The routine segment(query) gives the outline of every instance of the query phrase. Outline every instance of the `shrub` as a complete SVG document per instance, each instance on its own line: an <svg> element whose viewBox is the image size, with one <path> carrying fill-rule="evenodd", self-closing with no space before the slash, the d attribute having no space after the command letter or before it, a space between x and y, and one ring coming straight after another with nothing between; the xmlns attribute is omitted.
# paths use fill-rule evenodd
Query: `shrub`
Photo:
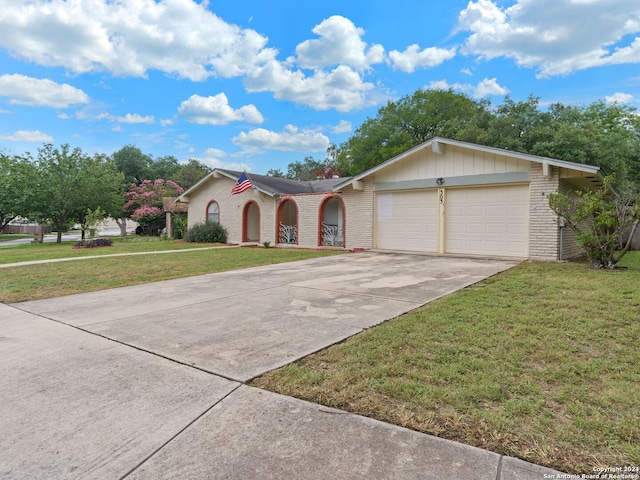
<svg viewBox="0 0 640 480"><path fill-rule="evenodd" d="M104 238L96 238L98 239L86 240L81 240L74 244L73 248L90 248L101 247L112 246L112 239Z"/></svg>
<svg viewBox="0 0 640 480"><path fill-rule="evenodd" d="M184 240L187 242L196 243L226 243L227 239L227 231L223 226L216 222L211 222L207 221L202 223L198 223L189 228L184 236Z"/></svg>
<svg viewBox="0 0 640 480"><path fill-rule="evenodd" d="M612 195L610 186L615 180L615 176L606 176L600 189L592 191L577 191L573 196L556 192L548 195L550 207L558 215L564 217L566 223L576 234L578 245L584 249L594 268L598 269L603 268L614 269L628 250L637 228L640 223L640 196L636 194L618 195ZM622 239L625 233L629 234L626 244L622 245Z"/></svg>
<svg viewBox="0 0 640 480"><path fill-rule="evenodd" d="M186 233L188 226L188 222L187 215L183 213L179 213L172 216L173 230L173 239L183 239Z"/></svg>

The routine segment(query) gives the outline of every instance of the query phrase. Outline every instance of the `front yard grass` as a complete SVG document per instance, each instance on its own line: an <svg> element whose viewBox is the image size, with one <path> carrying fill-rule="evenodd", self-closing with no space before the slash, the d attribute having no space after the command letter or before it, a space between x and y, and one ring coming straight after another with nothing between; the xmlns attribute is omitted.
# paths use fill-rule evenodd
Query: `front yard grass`
<svg viewBox="0 0 640 480"><path fill-rule="evenodd" d="M157 255L138 255L97 258L85 260L0 268L0 303L9 303L48 298L164 280L262 265L280 263L335 254L340 252L296 249L254 248L218 248L178 253L165 253ZM46 243L25 250L25 255L9 253L10 249L0 250L0 263L11 263L36 259L57 258L72 252L70 256L118 253L118 249L111 247L72 250L72 243L52 248ZM181 248L215 246L215 244L190 244L166 242L155 242L165 250ZM141 251L125 241L126 245L119 252ZM13 259L5 262L4 254ZM138 242L147 244L146 248L154 242Z"/></svg>
<svg viewBox="0 0 640 480"><path fill-rule="evenodd" d="M593 474L593 467L640 466L640 252L631 252L621 264L627 268L614 271L592 271L587 264L526 263L369 330L346 341L254 380L251 385L348 411L522 459L570 473Z"/></svg>
<svg viewBox="0 0 640 480"><path fill-rule="evenodd" d="M119 237L112 237L113 245L109 247L73 249L73 245L78 241L68 241L57 243L26 244L11 246L4 246L0 241L0 264L12 263L60 258L66 258L86 256L158 251L200 248L214 246L210 244L188 243L181 241L162 240L158 237L127 237L124 241Z"/></svg>

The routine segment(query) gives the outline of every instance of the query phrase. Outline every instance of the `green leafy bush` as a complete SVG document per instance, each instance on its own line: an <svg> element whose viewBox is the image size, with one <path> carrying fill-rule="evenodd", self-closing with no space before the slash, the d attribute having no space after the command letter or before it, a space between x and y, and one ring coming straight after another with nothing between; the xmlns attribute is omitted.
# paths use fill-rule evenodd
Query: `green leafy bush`
<svg viewBox="0 0 640 480"><path fill-rule="evenodd" d="M187 215L183 213L179 213L172 216L173 230L173 239L183 239L186 233L188 226L188 222Z"/></svg>
<svg viewBox="0 0 640 480"><path fill-rule="evenodd" d="M211 222L207 221L202 223L198 223L189 228L184 236L184 240L187 242L196 243L227 243L227 231L223 226L216 222Z"/></svg>

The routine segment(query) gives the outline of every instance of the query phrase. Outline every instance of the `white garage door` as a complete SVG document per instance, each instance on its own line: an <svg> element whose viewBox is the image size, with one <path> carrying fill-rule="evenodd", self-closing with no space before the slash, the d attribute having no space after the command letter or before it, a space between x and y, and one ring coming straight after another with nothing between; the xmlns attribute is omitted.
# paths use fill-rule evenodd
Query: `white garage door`
<svg viewBox="0 0 640 480"><path fill-rule="evenodd" d="M528 257L529 189L528 185L516 185L514 186L484 187L457 189L447 189L445 204L446 231L445 244L447 253L474 254L494 256Z"/></svg>
<svg viewBox="0 0 640 480"><path fill-rule="evenodd" d="M438 203L437 189L381 193L376 193L376 248L383 249L422 252L438 252Z"/></svg>

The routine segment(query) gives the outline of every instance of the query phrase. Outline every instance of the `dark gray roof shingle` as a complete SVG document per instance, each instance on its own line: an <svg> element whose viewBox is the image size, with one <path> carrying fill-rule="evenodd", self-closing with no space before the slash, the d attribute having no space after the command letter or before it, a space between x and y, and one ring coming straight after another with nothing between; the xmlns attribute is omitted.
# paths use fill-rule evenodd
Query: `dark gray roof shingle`
<svg viewBox="0 0 640 480"><path fill-rule="evenodd" d="M325 193L332 192L335 186L345 181L345 177L307 181L294 180L270 176L246 173L252 184L259 189L277 195L289 195L311 193ZM237 179L242 172L223 169L217 169L217 170Z"/></svg>

